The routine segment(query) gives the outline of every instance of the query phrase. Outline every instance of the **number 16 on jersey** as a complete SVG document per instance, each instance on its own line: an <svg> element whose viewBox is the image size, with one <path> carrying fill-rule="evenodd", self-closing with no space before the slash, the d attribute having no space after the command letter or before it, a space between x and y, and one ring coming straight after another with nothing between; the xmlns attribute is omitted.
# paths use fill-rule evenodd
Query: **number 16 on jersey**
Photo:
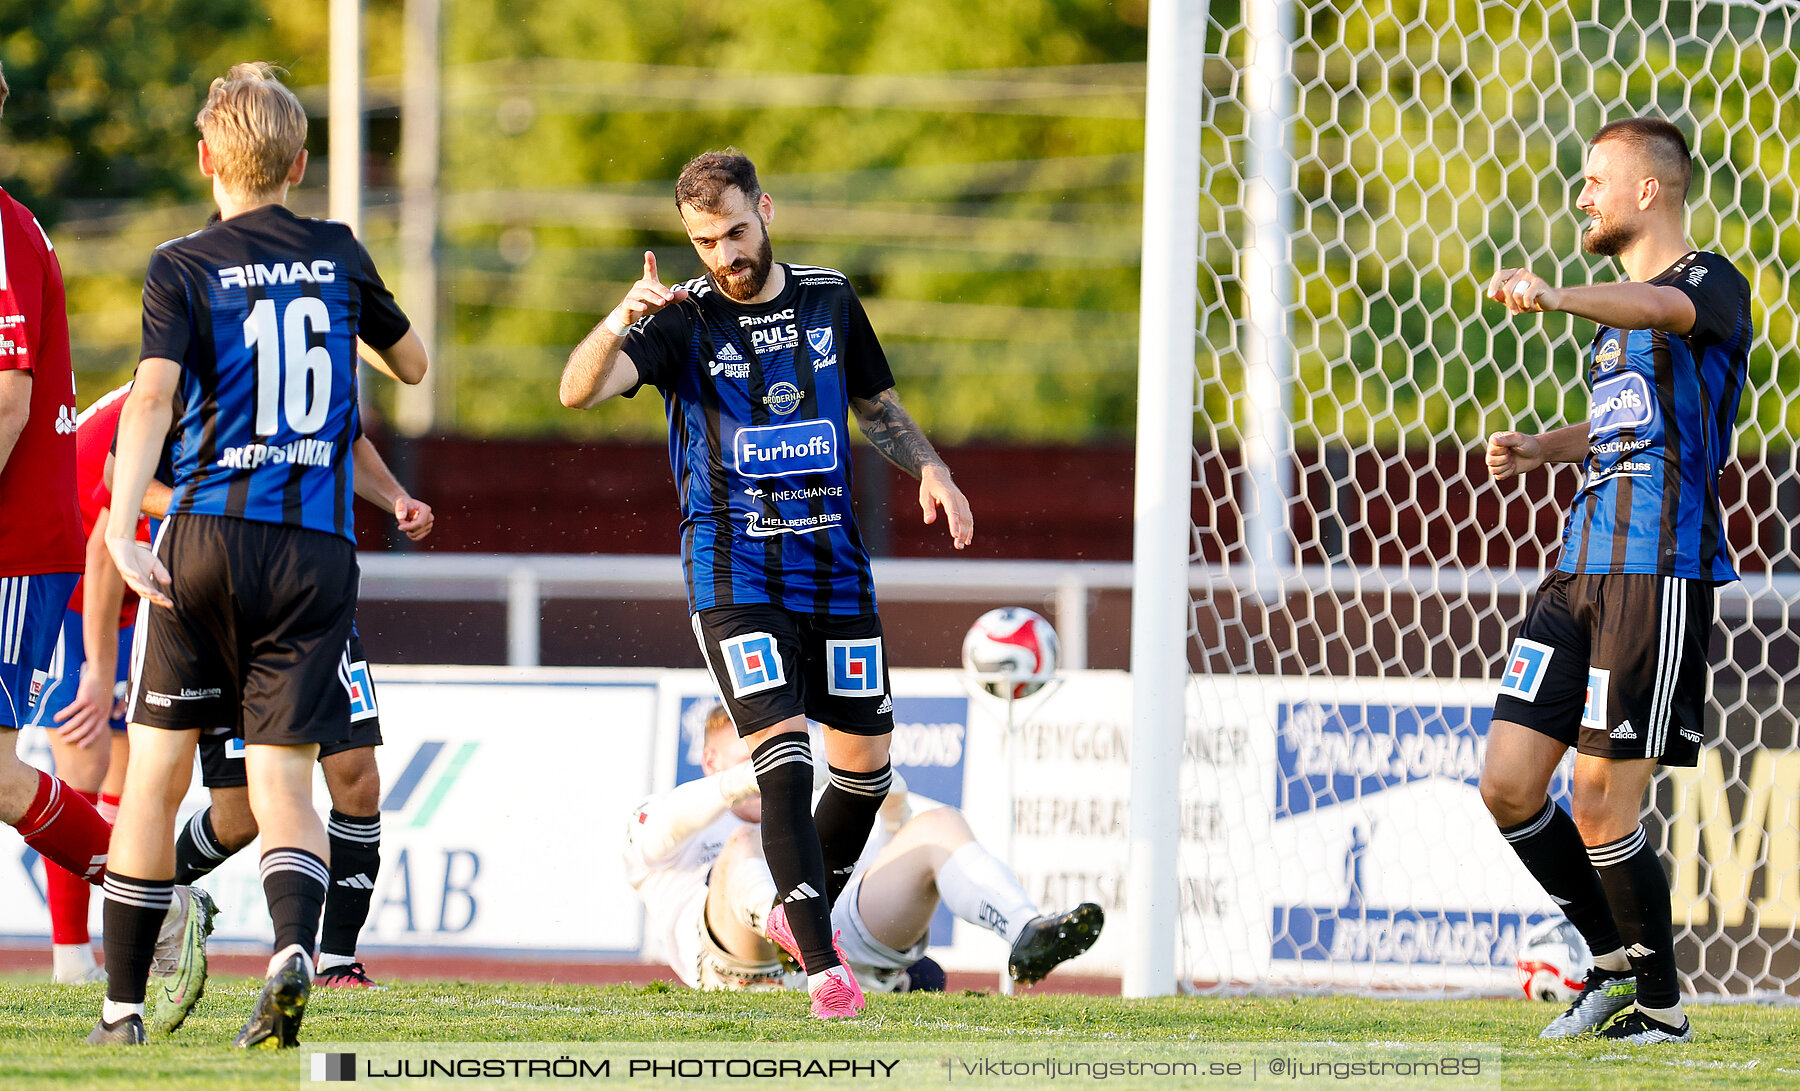
<svg viewBox="0 0 1800 1091"><path fill-rule="evenodd" d="M257 350L255 433L265 437L279 433L283 414L289 429L300 435L311 435L323 427L329 413L332 382L332 357L324 342L330 330L330 316L325 302L318 297L301 295L288 302L278 320L275 299L257 299L244 323L245 346ZM283 356L287 365L283 381Z"/></svg>

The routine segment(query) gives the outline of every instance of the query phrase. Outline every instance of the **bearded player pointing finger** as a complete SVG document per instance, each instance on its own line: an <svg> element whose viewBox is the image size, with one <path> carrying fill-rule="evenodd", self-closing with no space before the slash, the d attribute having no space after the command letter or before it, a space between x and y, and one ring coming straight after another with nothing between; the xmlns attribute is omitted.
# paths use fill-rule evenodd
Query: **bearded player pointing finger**
<svg viewBox="0 0 1800 1091"><path fill-rule="evenodd" d="M887 753L893 722L887 663L867 557L853 515L846 418L851 412L874 447L917 479L926 523L944 511L957 549L973 538L969 507L947 468L899 402L884 354L848 278L833 269L773 262L769 231L774 209L748 158L731 150L700 155L685 167L676 185L676 211L708 274L671 289L659 281L653 254L620 306L572 352L560 383L563 404L581 409L652 384L665 396L672 462L682 507L681 548L696 636L739 734L749 746L762 805L761 839L779 899L767 922L769 937L802 961L815 1017L855 1016L863 1007L863 993L833 942L829 914L865 845L892 777ZM824 724L829 782L814 811L807 718Z"/></svg>

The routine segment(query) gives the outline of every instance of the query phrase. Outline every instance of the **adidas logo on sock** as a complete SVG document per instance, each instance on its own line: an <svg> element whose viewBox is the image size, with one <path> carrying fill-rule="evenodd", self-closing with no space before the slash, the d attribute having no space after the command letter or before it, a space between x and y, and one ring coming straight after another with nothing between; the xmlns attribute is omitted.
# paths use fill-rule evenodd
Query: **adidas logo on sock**
<svg viewBox="0 0 1800 1091"><path fill-rule="evenodd" d="M1626 954L1632 958L1647 958L1656 952L1642 944L1634 944L1626 949Z"/></svg>
<svg viewBox="0 0 1800 1091"><path fill-rule="evenodd" d="M817 898L821 895L807 883L803 882L783 899L783 904Z"/></svg>
<svg viewBox="0 0 1800 1091"><path fill-rule="evenodd" d="M1613 728L1609 738L1627 740L1636 740L1638 736L1636 731L1628 719Z"/></svg>
<svg viewBox="0 0 1800 1091"><path fill-rule="evenodd" d="M335 885L352 889L373 890L374 885L370 877L363 873L358 874L339 880Z"/></svg>

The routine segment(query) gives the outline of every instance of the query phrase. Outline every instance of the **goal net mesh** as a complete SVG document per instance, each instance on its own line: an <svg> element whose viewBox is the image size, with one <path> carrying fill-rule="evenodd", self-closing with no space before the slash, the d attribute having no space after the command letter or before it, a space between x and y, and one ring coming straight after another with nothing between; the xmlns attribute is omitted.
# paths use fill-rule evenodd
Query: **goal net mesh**
<svg viewBox="0 0 1800 1091"><path fill-rule="evenodd" d="M1730 543L1744 582L1721 590L1705 752L1699 768L1659 775L1644 815L1670 876L1683 982L1694 993L1800 992L1800 752L1796 746L1799 473L1795 465L1798 224L1792 132L1800 131L1799 11L1794 3L1430 0L1212 0L1204 71L1190 651L1200 724L1257 713L1272 730L1270 806L1225 817L1250 832L1252 865L1224 872L1219 861L1240 854L1184 843L1183 878L1212 893L1182 917L1183 972L1200 982L1495 987L1510 981L1519 934L1555 911L1494 831L1475 788L1490 703L1528 594L1556 563L1563 514L1580 478L1577 466L1492 484L1482 467L1482 441L1494 429L1542 430L1586 419L1585 354L1594 326L1562 315L1511 318L1480 293L1498 267L1525 264L1555 284L1617 279L1613 263L1580 253L1577 196L1587 137L1605 121L1645 113L1669 118L1690 135L1698 159L1689 220L1692 243L1727 255L1751 280L1756 331L1734 458L1721 480ZM1251 922L1252 943L1222 941L1209 917L1234 904ZM1183 790L1216 794L1219 774L1198 759Z"/></svg>

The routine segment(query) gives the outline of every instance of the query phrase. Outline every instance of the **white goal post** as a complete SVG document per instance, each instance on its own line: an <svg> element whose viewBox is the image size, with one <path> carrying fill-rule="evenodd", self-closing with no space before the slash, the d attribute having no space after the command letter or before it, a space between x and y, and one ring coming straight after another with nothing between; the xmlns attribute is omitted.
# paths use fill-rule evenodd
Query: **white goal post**
<svg viewBox="0 0 1800 1091"><path fill-rule="evenodd" d="M1702 765L1659 776L1645 818L1671 876L1683 987L1697 993L1800 992L1800 540L1792 523L1800 508L1800 359L1791 351L1800 314L1800 161L1787 135L1800 127L1800 3L1741 0L1248 0L1152 0L1150 24L1132 659L1134 694L1126 995L1165 995L1182 985L1501 988L1521 930L1554 910L1494 833L1473 786L1495 682L1527 593L1554 563L1574 467L1500 487L1485 479L1479 445L1496 428L1543 429L1586 418L1583 354L1592 326L1560 315L1512 320L1479 293L1499 265L1526 264L1556 283L1616 278L1610 263L1580 253L1574 197L1587 137L1606 120L1646 113L1668 118L1690 135L1697 157L1689 236L1732 259L1751 279L1756 333L1734 459L1721 480L1730 546L1746 579L1723 592ZM1200 801L1223 812L1222 833L1183 829L1181 807ZM1224 768L1208 738L1249 737L1244 765Z"/></svg>

